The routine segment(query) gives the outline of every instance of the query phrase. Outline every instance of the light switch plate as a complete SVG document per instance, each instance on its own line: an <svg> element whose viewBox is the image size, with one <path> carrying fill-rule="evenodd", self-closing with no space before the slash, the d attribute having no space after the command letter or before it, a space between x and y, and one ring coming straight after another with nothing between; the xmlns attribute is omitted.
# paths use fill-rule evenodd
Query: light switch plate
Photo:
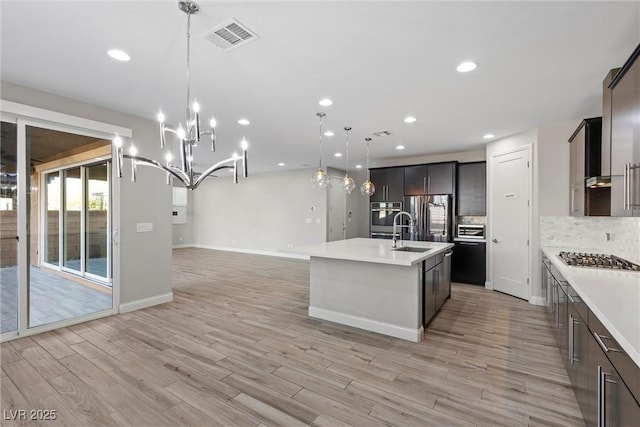
<svg viewBox="0 0 640 427"><path fill-rule="evenodd" d="M136 230L138 233L143 232L149 232L153 231L153 223L137 223L136 226Z"/></svg>

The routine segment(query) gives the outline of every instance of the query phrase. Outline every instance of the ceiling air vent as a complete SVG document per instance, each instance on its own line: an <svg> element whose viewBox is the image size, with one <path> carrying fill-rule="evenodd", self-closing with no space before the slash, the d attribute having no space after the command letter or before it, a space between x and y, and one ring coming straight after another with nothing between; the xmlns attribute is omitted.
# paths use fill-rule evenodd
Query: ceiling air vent
<svg viewBox="0 0 640 427"><path fill-rule="evenodd" d="M372 132L373 135L377 137L388 136L392 135L391 134L389 131L385 130L381 130L381 131Z"/></svg>
<svg viewBox="0 0 640 427"><path fill-rule="evenodd" d="M223 50L230 50L238 47L258 38L257 34L252 31L237 21L233 19L215 28L203 37Z"/></svg>

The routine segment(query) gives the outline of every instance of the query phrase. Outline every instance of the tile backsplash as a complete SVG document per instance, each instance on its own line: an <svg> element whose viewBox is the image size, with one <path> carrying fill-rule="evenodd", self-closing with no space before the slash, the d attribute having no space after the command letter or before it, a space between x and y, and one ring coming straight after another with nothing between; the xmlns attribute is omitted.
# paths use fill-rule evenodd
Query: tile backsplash
<svg viewBox="0 0 640 427"><path fill-rule="evenodd" d="M640 263L640 218L622 217L582 217L560 216L540 216L540 245L545 246L569 248L583 251L612 254L616 255L636 263ZM611 238L607 241L607 232Z"/></svg>

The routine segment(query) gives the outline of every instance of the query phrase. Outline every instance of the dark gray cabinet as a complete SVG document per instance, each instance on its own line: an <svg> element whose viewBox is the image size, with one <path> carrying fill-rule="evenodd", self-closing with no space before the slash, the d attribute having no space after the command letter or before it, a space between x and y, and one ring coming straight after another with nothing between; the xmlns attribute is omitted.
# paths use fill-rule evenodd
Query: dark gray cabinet
<svg viewBox="0 0 640 427"><path fill-rule="evenodd" d="M404 194L408 196L414 195L435 194L453 194L455 187L455 180L456 162L448 162L446 163L437 163L425 165L409 166L404 168L404 179L405 183Z"/></svg>
<svg viewBox="0 0 640 427"><path fill-rule="evenodd" d="M608 357L614 348L611 343L605 343L603 337L595 331L589 336L587 344L587 385L586 396L591 409L585 416L586 426L636 426L640 418L640 406L616 368Z"/></svg>
<svg viewBox="0 0 640 427"><path fill-rule="evenodd" d="M640 418L640 369L620 346L572 287L560 274L550 261L543 254L542 261L542 288L547 294L547 309L570 380L587 426L628 426L637 425Z"/></svg>
<svg viewBox="0 0 640 427"><path fill-rule="evenodd" d="M587 192L586 179L592 177L599 177L601 173L601 151L602 117L596 117L583 120L569 139L570 147L570 214L574 216L597 215L609 215L609 200L596 193L604 191L609 193L609 188L596 188L591 192ZM594 195L593 203L588 203L589 195Z"/></svg>
<svg viewBox="0 0 640 427"><path fill-rule="evenodd" d="M404 195L404 168L400 167L396 167L392 168L370 169L370 179L374 184L376 191L370 198L370 202L402 202Z"/></svg>
<svg viewBox="0 0 640 427"><path fill-rule="evenodd" d="M486 162L474 162L472 163L462 163L458 165L457 172L457 180L458 188L457 195L458 201L457 206L459 216L486 216Z"/></svg>
<svg viewBox="0 0 640 427"><path fill-rule="evenodd" d="M485 285L486 275L486 242L460 241L455 241L454 244L455 245L452 257L451 280L455 282L479 285Z"/></svg>
<svg viewBox="0 0 640 427"><path fill-rule="evenodd" d="M428 324L439 310L450 295L450 290L451 276L450 271L451 265L450 260L451 252L444 254L440 254L428 259L423 262L423 278L424 282L423 301L423 321L424 325Z"/></svg>
<svg viewBox="0 0 640 427"><path fill-rule="evenodd" d="M640 44L629 59L615 76L611 84L611 211L611 216L640 216L640 119L640 67Z"/></svg>

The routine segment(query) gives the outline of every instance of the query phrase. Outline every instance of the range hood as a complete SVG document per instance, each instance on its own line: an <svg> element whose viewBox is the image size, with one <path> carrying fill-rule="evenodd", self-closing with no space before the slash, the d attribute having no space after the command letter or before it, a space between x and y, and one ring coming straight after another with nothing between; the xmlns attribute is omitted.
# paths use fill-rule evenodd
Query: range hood
<svg viewBox="0 0 640 427"><path fill-rule="evenodd" d="M596 188L611 187L611 177L609 176L593 176L595 177L590 177L586 179L585 183L587 188Z"/></svg>

